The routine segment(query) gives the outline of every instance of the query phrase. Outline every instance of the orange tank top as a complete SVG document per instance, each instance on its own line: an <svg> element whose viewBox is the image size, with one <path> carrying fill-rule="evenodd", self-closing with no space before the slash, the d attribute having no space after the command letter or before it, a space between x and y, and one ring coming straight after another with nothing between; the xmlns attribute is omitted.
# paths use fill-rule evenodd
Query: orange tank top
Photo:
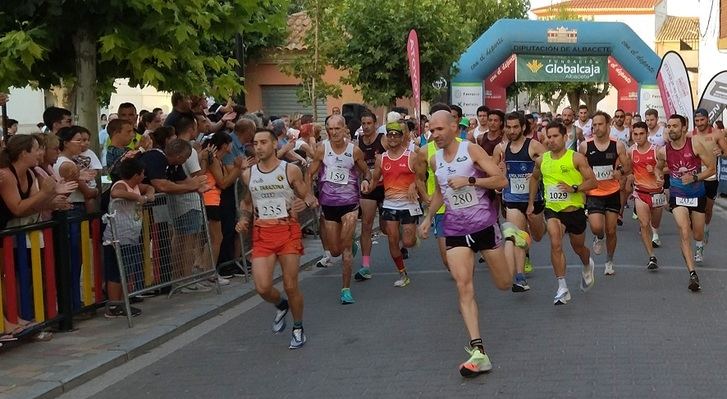
<svg viewBox="0 0 727 399"><path fill-rule="evenodd" d="M210 189L203 193L203 201L205 206L219 206L221 199L221 190L218 186L214 176L208 169L205 174L207 178L207 184Z"/></svg>

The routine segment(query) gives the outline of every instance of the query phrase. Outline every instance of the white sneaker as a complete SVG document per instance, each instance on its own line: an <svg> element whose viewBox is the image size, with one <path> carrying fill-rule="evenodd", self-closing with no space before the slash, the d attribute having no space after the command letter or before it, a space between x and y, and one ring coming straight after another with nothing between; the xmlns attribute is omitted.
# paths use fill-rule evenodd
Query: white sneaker
<svg viewBox="0 0 727 399"><path fill-rule="evenodd" d="M659 234L655 232L653 232L652 235L652 246L656 248L661 247L662 244L660 240Z"/></svg>
<svg viewBox="0 0 727 399"><path fill-rule="evenodd" d="M408 275L402 273L400 276L400 279L399 279L394 282L394 286L397 287L404 287L410 283L410 279L408 276Z"/></svg>
<svg viewBox="0 0 727 399"><path fill-rule="evenodd" d="M600 239L594 235L592 247L593 252L597 255L601 254L603 250L603 239Z"/></svg>
<svg viewBox="0 0 727 399"><path fill-rule="evenodd" d="M595 267L594 262L590 257L588 266L583 266L582 273L582 278L580 286L580 289L584 292L588 291L595 283L595 276L594 271Z"/></svg>
<svg viewBox="0 0 727 399"><path fill-rule="evenodd" d="M554 298L554 305L562 305L566 304L571 300L571 296L568 289L566 288L564 289L558 289Z"/></svg>
<svg viewBox="0 0 727 399"><path fill-rule="evenodd" d="M615 271L614 270L614 263L611 261L607 261L605 264L605 265L604 275L611 276L609 275L614 275Z"/></svg>
<svg viewBox="0 0 727 399"><path fill-rule="evenodd" d="M226 286L230 284L230 280L226 278L219 276L217 276L217 282L219 285Z"/></svg>

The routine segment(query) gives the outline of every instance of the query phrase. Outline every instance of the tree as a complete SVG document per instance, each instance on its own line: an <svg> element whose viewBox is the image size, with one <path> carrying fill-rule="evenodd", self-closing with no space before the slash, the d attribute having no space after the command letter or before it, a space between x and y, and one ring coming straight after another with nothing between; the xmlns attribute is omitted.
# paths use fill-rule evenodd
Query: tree
<svg viewBox="0 0 727 399"><path fill-rule="evenodd" d="M332 7L327 0L309 0L301 2L301 6L305 8L305 12L310 19L310 27L305 34L304 41L306 49L300 52L287 64L282 64L282 71L301 80L302 84L297 93L300 102L312 107L314 120L318 120L317 105L318 100L324 100L329 96L340 97L342 91L340 86L335 83L326 82L323 77L330 62L328 55L333 51L329 46L331 42L322 40L322 24L331 14Z"/></svg>
<svg viewBox="0 0 727 399"><path fill-rule="evenodd" d="M530 7L530 0L459 0L458 4L460 11L473 25L472 32L472 38L477 38L490 28L498 19L507 18L520 19L527 18L527 14Z"/></svg>
<svg viewBox="0 0 727 399"><path fill-rule="evenodd" d="M365 101L377 105L392 105L396 98L412 95L406 56L406 38L411 29L417 29L420 46L420 66L423 98L432 98L437 92L430 84L441 76L451 76L453 64L470 43L472 36L472 24L459 12L453 12L459 5L453 0L422 0L413 2L405 0L344 0L340 10L332 15L326 22L323 39L331 42L333 51L330 55L334 67L350 72L343 82L351 84L359 89Z"/></svg>
<svg viewBox="0 0 727 399"><path fill-rule="evenodd" d="M0 91L10 86L23 86L31 82L44 90L73 80L76 111L80 123L92 130L97 129L98 101L112 93L114 78L129 78L130 85L153 86L161 90L204 93L225 98L242 89L242 82L236 73L237 61L227 54L204 51L216 42L232 43L237 33L268 34L284 22L289 0L65 0L3 0L4 10L0 14ZM257 13L261 6L274 11L261 17ZM97 141L97 135L92 135L92 140Z"/></svg>

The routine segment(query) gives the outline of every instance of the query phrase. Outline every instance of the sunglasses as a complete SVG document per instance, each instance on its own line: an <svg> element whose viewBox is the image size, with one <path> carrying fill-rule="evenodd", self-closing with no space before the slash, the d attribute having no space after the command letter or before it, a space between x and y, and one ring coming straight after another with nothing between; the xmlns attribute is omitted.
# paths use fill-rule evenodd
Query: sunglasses
<svg viewBox="0 0 727 399"><path fill-rule="evenodd" d="M394 137L403 136L403 132L395 131L388 131L386 134L387 137L392 136L390 137Z"/></svg>

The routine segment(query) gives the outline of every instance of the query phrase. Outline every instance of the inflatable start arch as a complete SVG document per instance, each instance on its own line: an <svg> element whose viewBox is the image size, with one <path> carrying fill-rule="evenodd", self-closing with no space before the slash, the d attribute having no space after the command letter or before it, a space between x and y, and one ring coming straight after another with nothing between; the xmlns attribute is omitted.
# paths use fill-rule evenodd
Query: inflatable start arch
<svg viewBox="0 0 727 399"><path fill-rule="evenodd" d="M498 21L470 46L457 62L459 73L452 78L452 103L460 105L466 115L474 115L478 106L484 104L491 108L506 110L506 88L514 82L608 82L618 90L618 107L628 112L634 112L654 106L662 106L656 80L661 58L625 24L613 22L553 21L502 19Z"/></svg>

